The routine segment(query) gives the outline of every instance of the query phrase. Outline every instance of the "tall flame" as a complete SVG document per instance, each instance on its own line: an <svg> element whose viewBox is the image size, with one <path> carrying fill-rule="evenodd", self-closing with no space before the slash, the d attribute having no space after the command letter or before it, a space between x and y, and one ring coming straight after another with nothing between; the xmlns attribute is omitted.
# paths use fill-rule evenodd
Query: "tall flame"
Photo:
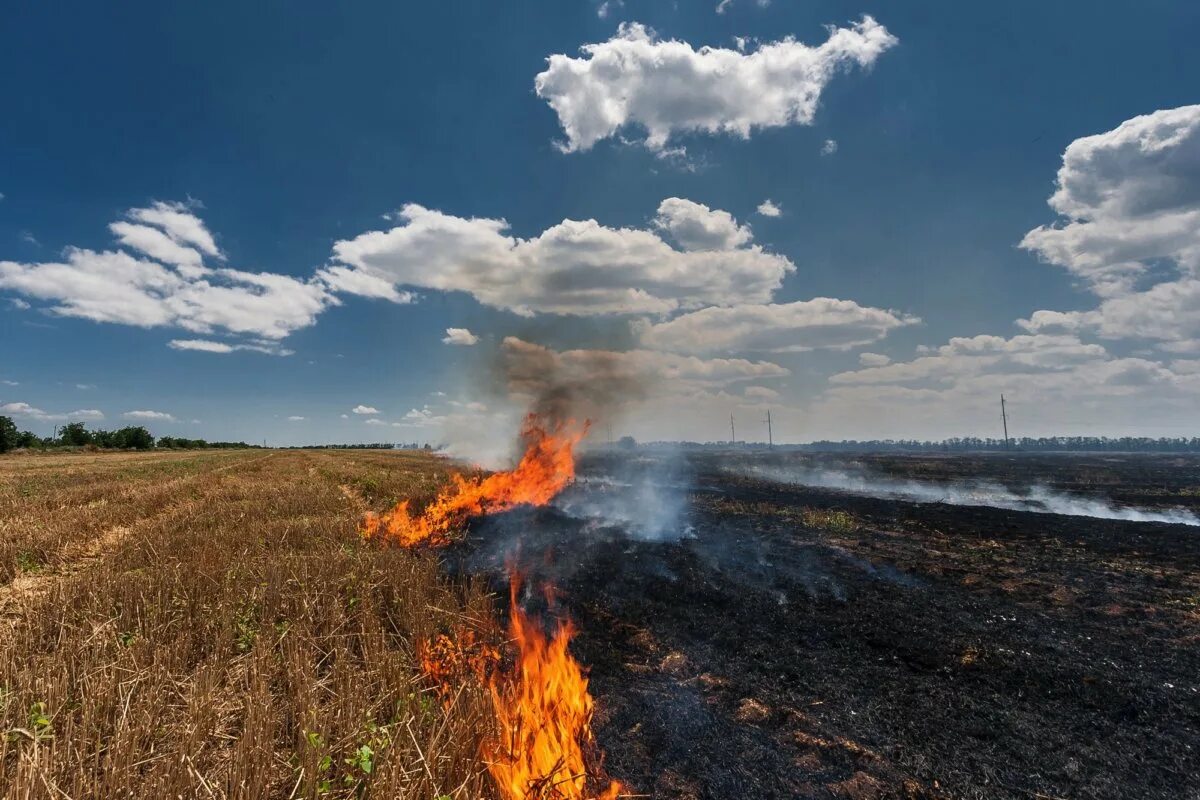
<svg viewBox="0 0 1200 800"><path fill-rule="evenodd" d="M538 624L525 613L517 601L520 579L514 576L510 583L510 612L509 634L519 651L512 674L493 672L487 682L500 732L499 739L484 746L484 757L503 800L615 800L623 787L618 782L609 780L606 788L589 790L590 786L605 780L590 780L585 756L597 752L591 726L594 705L583 669L567 650L576 629L570 621L560 621L549 639Z"/></svg>
<svg viewBox="0 0 1200 800"><path fill-rule="evenodd" d="M511 568L509 637L518 649L512 670L501 669L499 652L464 628L452 638L443 634L418 646L418 655L424 670L446 703L451 682L471 673L488 688L499 735L483 744L483 756L502 800L616 800L622 788L618 782L604 779L598 761L588 772L588 758L599 755L591 728L594 704L583 669L567 649L576 630L570 621L559 621L551 637L517 603L520 580ZM419 545L442 546L472 517L506 510L522 504L545 505L575 477L574 448L587 433L587 425L548 425L532 413L525 418L521 434L527 448L515 469L472 480L456 474L419 516L412 513L406 500L382 515L368 514L362 527L364 537L380 536L406 547Z"/></svg>
<svg viewBox="0 0 1200 800"><path fill-rule="evenodd" d="M449 544L452 535L471 517L507 510L523 504L545 505L575 477L574 448L587 433L587 424L575 426L571 423L547 425L537 415L529 414L525 418L521 433L526 449L519 463L513 470L495 473L483 479L451 475L452 480L418 516L409 511L409 500L402 501L385 514L367 513L361 533L367 537L382 536L406 547L422 544L437 547Z"/></svg>

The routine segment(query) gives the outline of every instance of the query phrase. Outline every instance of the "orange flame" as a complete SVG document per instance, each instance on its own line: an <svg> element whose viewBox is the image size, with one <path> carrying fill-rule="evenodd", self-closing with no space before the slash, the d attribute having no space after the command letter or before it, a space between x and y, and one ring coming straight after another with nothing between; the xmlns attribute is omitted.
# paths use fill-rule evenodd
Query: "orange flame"
<svg viewBox="0 0 1200 800"><path fill-rule="evenodd" d="M574 448L587 433L587 423L577 429L570 423L548 426L532 413L525 418L521 434L528 447L514 470L495 473L485 478L467 478L454 473L451 483L440 491L436 499L418 516L410 512L407 499L383 514L367 513L362 529L364 537L382 536L406 547L422 544L437 547L449 544L452 536L471 517L507 510L520 505L545 505L575 477Z"/></svg>
<svg viewBox="0 0 1200 800"><path fill-rule="evenodd" d="M583 668L567 650L576 628L568 621L560 621L550 638L517 604L520 579L513 574L511 581L509 636L518 649L512 671L501 670L499 652L465 628L455 632L457 640L443 634L419 645L418 654L425 674L431 679L444 702L448 702L451 684L472 674L488 689L500 735L483 745L483 754L502 800L616 800L623 786L603 777L591 725L594 704ZM577 429L571 423L547 426L534 414L527 415L521 432L527 448L516 468L478 480L456 475L419 516L411 513L405 500L383 515L368 514L361 532L368 537L380 535L403 546L444 546L470 517L507 510L519 505L545 505L575 477L574 448L587 433L587 423ZM594 767L588 771L588 758L592 757Z"/></svg>
<svg viewBox="0 0 1200 800"><path fill-rule="evenodd" d="M589 791L589 784L604 783L604 779L590 781L585 755L597 752L591 726L593 703L584 671L567 650L576 628L568 621L560 621L549 639L537 623L529 618L516 602L520 579L513 577L511 584L509 635L519 649L513 674L493 673L487 683L501 734L498 740L485 745L484 755L503 800L614 800L623 788L617 781L609 781L606 788Z"/></svg>

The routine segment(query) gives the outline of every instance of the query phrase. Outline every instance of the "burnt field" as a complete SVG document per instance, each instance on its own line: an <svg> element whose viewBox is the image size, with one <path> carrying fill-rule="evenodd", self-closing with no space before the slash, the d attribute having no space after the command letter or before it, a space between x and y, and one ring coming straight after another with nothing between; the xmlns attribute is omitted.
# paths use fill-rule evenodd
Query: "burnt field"
<svg viewBox="0 0 1200 800"><path fill-rule="evenodd" d="M554 582L581 631L571 647L591 671L597 733L609 772L635 792L661 798L940 797L999 798L1200 798L1200 527L1046 512L1048 507L1122 514L1200 508L1200 459L1126 456L845 457L762 454L665 458L596 456L582 463L579 481L548 508L515 511L475 522L467 540L446 553L451 571L494 574L499 589L503 559L518 548L527 575Z"/></svg>

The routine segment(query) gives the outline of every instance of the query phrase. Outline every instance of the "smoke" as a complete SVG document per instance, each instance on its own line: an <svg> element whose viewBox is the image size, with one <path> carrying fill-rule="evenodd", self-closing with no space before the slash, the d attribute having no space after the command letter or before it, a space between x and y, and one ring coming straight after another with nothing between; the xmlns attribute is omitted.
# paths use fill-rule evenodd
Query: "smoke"
<svg viewBox="0 0 1200 800"><path fill-rule="evenodd" d="M684 516L689 507L689 493L693 487L692 469L681 453L674 451L652 458L625 456L617 454L594 458L586 471L552 502L564 514L588 522L589 526L622 530L628 538L646 541L676 541L694 536L694 529Z"/></svg>
<svg viewBox="0 0 1200 800"><path fill-rule="evenodd" d="M872 474L862 470L818 469L759 464L749 464L732 471L783 483L842 490L868 496L920 502L968 506L985 506L1011 510L1138 522L1154 522L1200 526L1200 517L1184 509L1152 510L1118 506L1104 500L1070 495L1043 485L1032 485L1022 493L993 482L966 482L930 483L911 480L899 480Z"/></svg>
<svg viewBox="0 0 1200 800"><path fill-rule="evenodd" d="M593 422L610 421L628 404L645 398L653 378L625 353L605 350L575 350L560 352L513 337L503 339L500 363L509 396L551 424L588 420Z"/></svg>

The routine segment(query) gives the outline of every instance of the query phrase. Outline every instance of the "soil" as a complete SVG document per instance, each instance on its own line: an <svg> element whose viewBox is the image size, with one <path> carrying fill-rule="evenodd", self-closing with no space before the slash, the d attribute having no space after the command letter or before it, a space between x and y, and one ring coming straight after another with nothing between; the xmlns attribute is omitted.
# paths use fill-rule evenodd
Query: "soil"
<svg viewBox="0 0 1200 800"><path fill-rule="evenodd" d="M573 651L590 669L598 738L608 771L641 796L673 798L1200 798L1200 528L873 497L776 482L729 472L753 456L705 454L676 462L667 481L655 460L639 459L642 476L661 481L657 500L631 489L628 459L598 458L584 464L577 492L624 497L638 517L679 502L678 515L659 530L631 534L627 524L556 508L518 511L481 521L449 556L456 569L502 575L501 560L519 540L526 577L558 585L561 609L579 623ZM983 479L1014 486L1042 483L1070 492L1148 507L1200 507L1200 458L1171 456L824 457L763 454L762 462L820 467L852 465L895 477L937 481Z"/></svg>

